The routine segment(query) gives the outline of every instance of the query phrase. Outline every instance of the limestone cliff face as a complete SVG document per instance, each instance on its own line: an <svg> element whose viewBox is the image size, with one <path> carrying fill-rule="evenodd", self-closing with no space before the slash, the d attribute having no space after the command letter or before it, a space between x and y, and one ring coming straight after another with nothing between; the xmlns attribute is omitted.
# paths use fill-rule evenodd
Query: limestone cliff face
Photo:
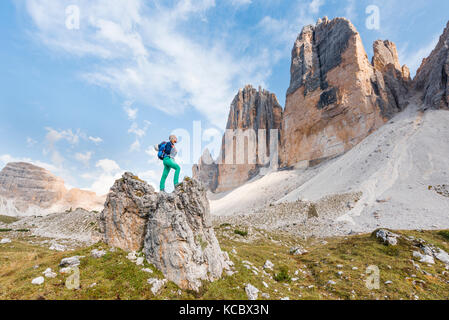
<svg viewBox="0 0 449 320"><path fill-rule="evenodd" d="M387 40L385 41L378 40L374 42L373 47L374 54L372 63L377 77L378 83L382 84L382 79L383 77L384 86L381 95L385 92L386 96L382 96L387 107L383 109L384 114L389 118L395 113L404 109L408 103L408 95L411 84L410 71L406 65L400 66L396 45L392 42ZM380 72L381 76L377 73Z"/></svg>
<svg viewBox="0 0 449 320"><path fill-rule="evenodd" d="M407 100L402 98L406 95L408 88L407 68L399 65L395 46L390 42L377 41L374 46L375 54L373 61L374 67L369 61L359 34L351 22L343 18L319 20L315 26L306 26L299 35L292 50L291 81L287 96L282 128L282 146L283 150L280 154L281 165L286 168L302 162L310 165L343 153L350 149L383 124L395 113L404 108Z"/></svg>
<svg viewBox="0 0 449 320"><path fill-rule="evenodd" d="M449 108L449 84L448 80L449 72L449 23L448 23L437 45L428 58L424 59L413 81L413 85L416 90L422 92L422 98L427 107L434 109L445 109Z"/></svg>
<svg viewBox="0 0 449 320"><path fill-rule="evenodd" d="M28 163L10 163L5 166L0 173L0 206L2 213L14 215L41 214L67 210L71 208L75 209L79 207L89 210L99 210L102 206L104 202L104 198L98 197L95 193L77 189L67 190L62 179L57 177L48 171L44 169Z"/></svg>
<svg viewBox="0 0 449 320"><path fill-rule="evenodd" d="M282 109L275 95L260 88L258 90L249 85L241 89L232 102L225 133L222 143L221 153L217 161L212 163L210 153L205 152L197 165L193 166L193 174L195 178L201 181L212 191L220 192L233 189L243 184L259 173L262 168L271 166L278 167L278 154L272 154L269 150L276 150L276 146L279 142L280 133L282 122ZM273 129L278 131L270 131ZM241 151L237 151L240 147Z"/></svg>
<svg viewBox="0 0 449 320"><path fill-rule="evenodd" d="M55 203L61 200L67 191L64 185L64 181L42 168L26 163L8 163L0 173L0 196L7 199L14 199L18 210L21 211L26 211L30 206L34 206L44 208L49 208Z"/></svg>
<svg viewBox="0 0 449 320"><path fill-rule="evenodd" d="M267 162L270 157L270 146L272 142L278 143L282 124L282 109L275 95L267 91L260 88L258 90L248 85L236 95L231 105L226 129L229 136L234 135L233 139L226 139L226 133L223 138L221 154L218 161L218 171L217 192L227 191L235 188L243 184L258 174L261 168L271 165ZM243 153L236 151L239 146L239 142L242 147ZM278 160L276 155L275 164L271 163L277 167ZM248 145L251 138L253 149ZM243 161L239 161L239 156L243 157ZM278 134L274 131L270 130L278 130ZM253 159L250 154L254 155Z"/></svg>

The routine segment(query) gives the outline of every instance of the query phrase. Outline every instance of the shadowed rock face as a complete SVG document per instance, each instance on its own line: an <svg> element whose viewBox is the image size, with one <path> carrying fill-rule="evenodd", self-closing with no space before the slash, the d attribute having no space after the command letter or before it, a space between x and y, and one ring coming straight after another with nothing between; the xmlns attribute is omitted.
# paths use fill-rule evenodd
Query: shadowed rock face
<svg viewBox="0 0 449 320"><path fill-rule="evenodd" d="M249 85L241 89L232 102L226 128L235 134L228 147L233 154L227 160L225 154L226 146L226 142L225 135L223 138L221 152L219 159L215 162L211 162L209 158L211 154L205 154L200 160L199 164L193 167L194 177L202 181L210 190L219 192L231 190L243 184L258 174L261 168L269 166L268 161L264 161L260 155L264 152L259 152L260 146L265 145L265 156L270 159L270 144L276 139L275 143L279 143L279 139L282 119L282 108L279 104L275 95L267 91L260 88L257 90ZM256 158L251 162L248 158L248 144L249 128L255 133L253 142L254 143ZM244 157L243 161L239 161L237 157L236 148L240 140L243 147ZM271 135L271 129L278 129L278 134ZM275 163L270 164L277 166L278 162L276 157ZM262 134L259 137L259 130L264 130Z"/></svg>
<svg viewBox="0 0 449 320"><path fill-rule="evenodd" d="M383 89L387 97L385 101L387 107L382 110L383 115L390 119L395 113L403 110L408 105L408 95L411 84L410 73L409 69L406 65L400 66L396 45L390 41L378 40L374 42L373 47L374 54L372 63L376 73L379 72L383 75L378 77L378 83L382 82L382 77L385 85Z"/></svg>
<svg viewBox="0 0 449 320"><path fill-rule="evenodd" d="M229 258L221 250L210 221L210 210L205 188L196 180L187 179L177 187L174 193L156 193L153 188L130 173L125 173L121 179L116 181L110 192L100 219L101 230L104 235L105 242L109 245L132 251L143 250L148 261L162 271L166 278L174 282L183 289L199 290L202 280L213 281L220 278L224 270L229 268Z"/></svg>
<svg viewBox="0 0 449 320"><path fill-rule="evenodd" d="M325 18L313 26L306 26L298 37L292 51L291 82L288 90L282 126L282 150L280 157L282 167L290 167L302 162L313 164L346 152L379 127L394 114L404 108L407 103L405 97L408 91L407 68L400 67L395 46L390 42L376 42L374 47L375 51L374 66L369 62L358 32L348 20L341 18L330 20Z"/></svg>
<svg viewBox="0 0 449 320"><path fill-rule="evenodd" d="M449 70L449 23L448 23L437 45L428 58L424 59L413 81L413 85L416 90L423 92L422 97L424 103L429 107L433 109L445 109L449 108L449 84L448 80Z"/></svg>

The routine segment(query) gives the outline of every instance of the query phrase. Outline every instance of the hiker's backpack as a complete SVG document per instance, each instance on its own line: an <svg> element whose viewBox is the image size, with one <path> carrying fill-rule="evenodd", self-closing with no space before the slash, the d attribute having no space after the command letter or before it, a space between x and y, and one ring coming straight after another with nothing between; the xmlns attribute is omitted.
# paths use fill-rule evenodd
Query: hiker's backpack
<svg viewBox="0 0 449 320"><path fill-rule="evenodd" d="M164 160L166 153L165 155L165 151L167 143L168 142L163 142L158 145L158 157L160 160Z"/></svg>

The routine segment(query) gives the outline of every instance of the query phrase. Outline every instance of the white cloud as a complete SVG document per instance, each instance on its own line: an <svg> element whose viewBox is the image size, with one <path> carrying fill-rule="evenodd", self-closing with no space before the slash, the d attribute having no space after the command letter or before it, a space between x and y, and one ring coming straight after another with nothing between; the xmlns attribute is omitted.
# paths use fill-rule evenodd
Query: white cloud
<svg viewBox="0 0 449 320"><path fill-rule="evenodd" d="M71 129L58 131L50 127L45 128L47 132L46 139L50 146L54 146L54 144L61 140L65 140L71 144L74 145L79 143L80 137L81 137L85 136L78 130L74 133Z"/></svg>
<svg viewBox="0 0 449 320"><path fill-rule="evenodd" d="M312 1L309 5L309 9L312 14L316 14L319 13L320 9L320 7L324 5L324 0L312 0Z"/></svg>
<svg viewBox="0 0 449 320"><path fill-rule="evenodd" d="M103 142L103 139L99 137L95 137L89 136L88 139L92 142L97 145Z"/></svg>
<svg viewBox="0 0 449 320"><path fill-rule="evenodd" d="M147 131L150 124L150 122L146 121L144 127L140 128L136 122L133 122L131 126L128 131L128 133L131 133L136 135L136 137L140 138L144 137Z"/></svg>
<svg viewBox="0 0 449 320"><path fill-rule="evenodd" d="M162 162L158 157L158 153L154 148L154 146L150 146L145 152L149 157L148 162L150 164L158 164Z"/></svg>
<svg viewBox="0 0 449 320"><path fill-rule="evenodd" d="M114 173L112 172L120 171L120 167L114 160L106 159L102 159L97 162L96 165L97 168L101 168L105 173Z"/></svg>
<svg viewBox="0 0 449 320"><path fill-rule="evenodd" d="M92 156L92 152L87 152L85 153L76 153L75 155L75 159L80 162L86 167L88 167Z"/></svg>
<svg viewBox="0 0 449 320"><path fill-rule="evenodd" d="M187 108L192 107L204 115L217 126L224 127L229 104L239 88L247 83L262 84L269 74L268 55L260 55L260 51L254 50L254 56L248 55L241 57L230 52L225 37L202 38L187 30L185 24L189 21L196 21L203 18L207 10L215 6L215 0L182 0L171 6L161 2L151 3L140 0L121 1L117 0L77 0L81 13L80 29L75 31L66 29L61 15L67 5L74 1L25 0L27 10L36 27L35 36L53 50L75 56L92 56L99 59L95 65L83 74L82 78L93 84L110 88L119 93L126 99L139 102L169 113L181 113Z"/></svg>
<svg viewBox="0 0 449 320"><path fill-rule="evenodd" d="M161 176L161 173L159 173L153 170L149 170L147 171L141 172L138 174L139 178L140 178L146 181L151 185L157 190L159 188L159 184Z"/></svg>
<svg viewBox="0 0 449 320"><path fill-rule="evenodd" d="M132 108L132 103L131 101L127 101L124 103L124 107L123 107L128 116L128 119L131 120L135 120L137 116L138 110L137 108Z"/></svg>
<svg viewBox="0 0 449 320"><path fill-rule="evenodd" d="M139 140L135 140L135 141L130 147L130 152L135 152L140 151L140 149L141 145Z"/></svg>
<svg viewBox="0 0 449 320"><path fill-rule="evenodd" d="M103 195L108 193L110 189L113 185L116 180L120 178L123 173L123 171L117 163L116 161L109 159L102 159L97 162L96 166L99 170L99 172L85 173L81 175L82 178L88 180L93 180L90 188L87 189L95 192L99 195Z"/></svg>

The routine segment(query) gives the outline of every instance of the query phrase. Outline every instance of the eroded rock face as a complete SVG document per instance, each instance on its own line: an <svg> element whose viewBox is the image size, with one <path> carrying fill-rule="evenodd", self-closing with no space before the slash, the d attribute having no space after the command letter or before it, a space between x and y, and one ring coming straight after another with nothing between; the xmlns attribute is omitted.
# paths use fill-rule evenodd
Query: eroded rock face
<svg viewBox="0 0 449 320"><path fill-rule="evenodd" d="M278 166L278 159L276 146L279 142L282 118L282 109L275 95L260 88L258 90L249 85L241 89L232 102L226 128L229 138L223 137L221 153L215 164L208 166L201 165L202 158L199 165L194 167L195 177L199 177L201 181L206 182L206 186L213 191L219 192L231 190L243 184L258 174L263 167ZM248 146L248 139L252 139L253 149ZM243 147L241 153L236 151L239 144ZM276 154L269 152L276 149ZM238 155L242 155L242 159L238 159ZM211 177L209 181L203 178Z"/></svg>
<svg viewBox="0 0 449 320"><path fill-rule="evenodd" d="M382 109L383 115L391 118L396 113L404 109L408 103L408 95L411 84L410 73L409 69L406 65L400 66L396 45L390 41L378 40L374 42L373 47L374 54L372 63L378 79L378 84L382 85L382 78L383 77L384 86L381 88L383 92L379 94L386 94L386 99L384 95L383 98L387 107ZM380 77L377 73L378 72L382 73L382 77Z"/></svg>
<svg viewBox="0 0 449 320"><path fill-rule="evenodd" d="M5 198L15 199L16 203L17 209L21 211L26 211L28 207L33 205L38 207L47 208L63 198L64 194L67 192L63 180L55 176L45 169L26 163L8 163L0 173L0 195Z"/></svg>
<svg viewBox="0 0 449 320"><path fill-rule="evenodd" d="M222 253L211 223L208 200L206 196L206 189L197 181L192 179L184 182L176 188L175 194L160 193L158 200L157 209L149 218L144 247L144 252L148 260L163 272L165 276L183 289L198 290L201 285L201 280L213 281L220 278L224 269L228 269L228 258Z"/></svg>
<svg viewBox="0 0 449 320"><path fill-rule="evenodd" d="M110 190L105 203L104 209L100 216L100 229L104 236L104 240L108 245L130 251L135 251L140 250L143 246L147 223L149 215L156 210L158 196L153 187L132 174L128 172L124 174L122 178L116 181Z"/></svg>
<svg viewBox="0 0 449 320"><path fill-rule="evenodd" d="M350 149L383 124L396 112L402 109L406 102L394 97L401 95L404 75L397 60L397 51L391 42L378 42L375 46L376 55L374 61L375 67L369 62L359 34L355 28L348 20L341 18L330 20L325 18L313 26L306 26L296 40L292 53L291 82L287 95L283 121L281 163L283 167L290 167L302 162L312 165L345 152ZM400 79L400 85L396 83L396 78ZM408 68L404 68L405 75Z"/></svg>
<svg viewBox="0 0 449 320"><path fill-rule="evenodd" d="M413 81L413 85L415 89L422 92L422 99L427 106L433 109L445 109L449 108L449 84L448 80L449 70L449 23L448 23L437 45L428 58L424 59Z"/></svg>
<svg viewBox="0 0 449 320"><path fill-rule="evenodd" d="M4 167L0 173L0 209L3 214L20 215L45 214L67 210L71 208L75 209L79 207L88 210L99 210L102 206L104 202L104 198L98 197L95 193L77 189L67 190L62 179L54 175L50 172L37 166L27 163L19 162L21 163L9 163Z"/></svg>
<svg viewBox="0 0 449 320"><path fill-rule="evenodd" d="M166 278L174 282L183 289L199 290L202 280L213 281L221 277L224 269L228 269L231 263L227 255L222 252L211 224L209 204L206 194L206 189L197 181L193 179L187 179L177 187L174 193L170 194L164 192L156 193L153 188L130 173L125 173L121 179L116 181L108 196L100 222L106 243L109 245L131 251L143 250L148 261L164 273Z"/></svg>

